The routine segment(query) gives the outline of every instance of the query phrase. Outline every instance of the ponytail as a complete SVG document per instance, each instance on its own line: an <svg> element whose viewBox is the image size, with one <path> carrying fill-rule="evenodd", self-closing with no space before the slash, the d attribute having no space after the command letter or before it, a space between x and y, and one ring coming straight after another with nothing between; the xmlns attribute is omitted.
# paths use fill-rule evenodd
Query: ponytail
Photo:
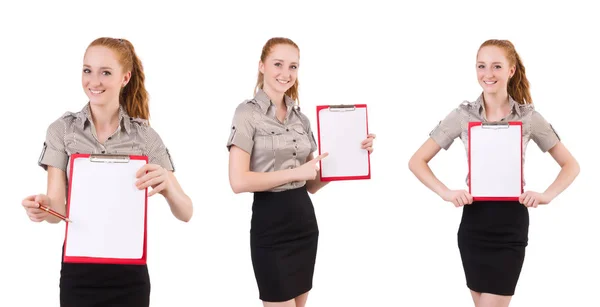
<svg viewBox="0 0 600 307"><path fill-rule="evenodd" d="M516 101L522 104L527 104L532 103L529 87L529 82L526 76L525 68L519 56L515 50L514 54L515 60L515 72L513 76L510 80L508 84L508 94Z"/></svg>
<svg viewBox="0 0 600 307"><path fill-rule="evenodd" d="M123 42L127 47L129 51L131 59L131 76L130 80L125 87L121 90L120 100L120 104L124 106L129 116L149 120L149 113L148 94L144 86L145 76L142 64L135 52L133 45L128 40L123 40Z"/></svg>

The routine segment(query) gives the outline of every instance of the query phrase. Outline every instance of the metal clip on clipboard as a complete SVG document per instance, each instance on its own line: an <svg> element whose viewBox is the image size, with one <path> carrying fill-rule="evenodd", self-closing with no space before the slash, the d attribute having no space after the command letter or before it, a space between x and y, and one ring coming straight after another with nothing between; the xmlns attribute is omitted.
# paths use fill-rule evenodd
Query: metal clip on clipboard
<svg viewBox="0 0 600 307"><path fill-rule="evenodd" d="M507 122L484 122L486 123L482 123L481 126L484 129L506 129L510 127L510 124Z"/></svg>
<svg viewBox="0 0 600 307"><path fill-rule="evenodd" d="M341 112L352 111L356 110L356 109L355 105L346 105L340 104L342 105L330 105L328 108L329 111L337 112Z"/></svg>
<svg viewBox="0 0 600 307"><path fill-rule="evenodd" d="M127 155L102 154L93 154L91 155L90 156L90 162L111 163L126 163L130 162L130 157Z"/></svg>

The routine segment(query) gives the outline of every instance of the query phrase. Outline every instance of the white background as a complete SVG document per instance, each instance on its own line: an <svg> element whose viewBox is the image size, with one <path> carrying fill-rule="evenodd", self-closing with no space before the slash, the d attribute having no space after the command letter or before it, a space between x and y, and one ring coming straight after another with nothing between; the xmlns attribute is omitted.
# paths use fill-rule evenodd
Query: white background
<svg viewBox="0 0 600 307"><path fill-rule="evenodd" d="M151 122L171 151L181 184L194 201L194 218L187 224L175 220L161 196L151 198L149 213L149 265L152 284L152 306L261 306L248 252L252 194L233 195L228 184L226 143L235 106L252 96L261 47L272 36L290 36L301 47L300 104L315 127L315 105L329 103L368 103L370 131L377 134L370 181L332 183L313 197L321 232L313 290L307 306L471 306L455 237L462 212L426 189L408 170L407 161L439 121L464 100L475 100L480 92L475 73L475 55L480 43L489 38L511 39L525 63L536 108L551 122L581 165L581 173L572 186L549 205L531 210L530 245L512 306L587 306L597 301L599 215L596 185L599 168L592 147L597 141L598 83L597 59L599 52L597 11L576 1L561 2L489 1L427 1L387 4L372 1L308 4L304 2L213 1L195 6L165 2L102 1L98 2L16 1L0 5L0 73L2 190L2 221L0 225L0 306L58 306L60 260L64 226L29 222L20 204L25 196L46 191L46 174L37 164L48 125L66 111L79 111L87 101L80 84L83 53L90 42L101 35L131 39L144 64L151 101ZM430 164L437 176L451 188L465 188L466 155L459 139L448 151L442 151ZM560 167L530 141L525 168L528 189L541 192L553 181Z"/></svg>

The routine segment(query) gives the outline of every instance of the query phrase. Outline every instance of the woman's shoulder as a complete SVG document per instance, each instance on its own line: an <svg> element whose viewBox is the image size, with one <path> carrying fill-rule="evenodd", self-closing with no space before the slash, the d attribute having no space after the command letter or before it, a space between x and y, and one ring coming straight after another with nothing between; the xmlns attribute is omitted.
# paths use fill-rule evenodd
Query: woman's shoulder
<svg viewBox="0 0 600 307"><path fill-rule="evenodd" d="M471 100L466 99L461 102L458 106L457 108L459 109L466 110L473 110L477 109L481 107L483 103L483 95L478 95L475 99Z"/></svg>
<svg viewBox="0 0 600 307"><path fill-rule="evenodd" d="M308 122L309 120L308 116L306 114L302 109L298 107L296 110L299 117L303 122Z"/></svg>
<svg viewBox="0 0 600 307"><path fill-rule="evenodd" d="M53 120L48 127L49 131L51 129L63 129L81 120L82 116L82 111L73 112L71 111L66 111L61 115Z"/></svg>
<svg viewBox="0 0 600 307"><path fill-rule="evenodd" d="M234 112L234 119L258 119L259 109L260 111L260 106L255 99L246 99L236 105Z"/></svg>
<svg viewBox="0 0 600 307"><path fill-rule="evenodd" d="M477 112L478 109L481 105L479 101L477 100L469 101L471 100L462 100L462 101L454 106L450 111L451 114L456 114L467 115L470 113Z"/></svg>
<svg viewBox="0 0 600 307"><path fill-rule="evenodd" d="M134 125L142 129L151 129L150 125L149 124L149 120L137 117L132 117L125 115L123 119L125 121L129 121L130 125Z"/></svg>
<svg viewBox="0 0 600 307"><path fill-rule="evenodd" d="M518 103L517 106L522 115L523 116L532 114L531 115L539 114L539 113L535 108L535 107L532 103L526 104Z"/></svg>
<svg viewBox="0 0 600 307"><path fill-rule="evenodd" d="M239 103L236 107L236 113L239 112L251 112L255 110L260 106L256 100L257 99L252 98L250 99L246 99Z"/></svg>

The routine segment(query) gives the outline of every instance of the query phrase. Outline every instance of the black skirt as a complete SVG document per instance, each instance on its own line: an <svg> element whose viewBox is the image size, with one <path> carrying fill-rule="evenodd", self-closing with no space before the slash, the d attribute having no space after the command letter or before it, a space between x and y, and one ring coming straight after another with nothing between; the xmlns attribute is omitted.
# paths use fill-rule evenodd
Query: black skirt
<svg viewBox="0 0 600 307"><path fill-rule="evenodd" d="M524 260L526 247L528 243L529 215L527 207L516 201L477 201L472 204L464 206L462 218L458 233L458 242L467 284L470 289L477 292L509 296L513 296L519 278Z"/></svg>
<svg viewBox="0 0 600 307"><path fill-rule="evenodd" d="M272 302L280 302L292 299L312 289L312 283L316 257L319 231L313 205L305 187L279 192L260 192L254 193L253 211L251 223L250 238L251 254L253 267L260 294L259 298L263 301Z"/></svg>
<svg viewBox="0 0 600 307"><path fill-rule="evenodd" d="M150 282L147 265L127 265L105 264L71 263L66 263L62 262L61 266L60 289L60 307L148 307L150 303Z"/></svg>

